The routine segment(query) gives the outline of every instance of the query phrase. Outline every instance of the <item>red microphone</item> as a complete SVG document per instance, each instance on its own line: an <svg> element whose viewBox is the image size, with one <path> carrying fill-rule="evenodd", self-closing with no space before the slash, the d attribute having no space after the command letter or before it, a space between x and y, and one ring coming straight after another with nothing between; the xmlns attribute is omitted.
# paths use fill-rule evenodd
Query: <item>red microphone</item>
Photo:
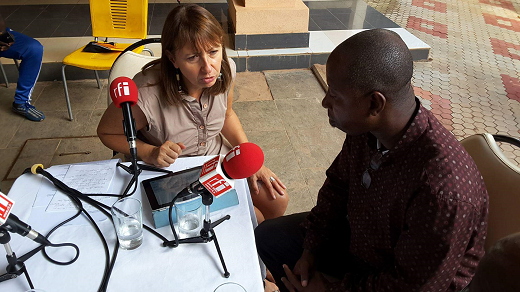
<svg viewBox="0 0 520 292"><path fill-rule="evenodd" d="M110 96L115 106L123 110L123 124L124 132L128 142L133 165L136 166L137 161L136 134L135 120L133 118L131 107L137 103L138 97L138 90L136 85L132 79L123 76L114 79L110 85Z"/></svg>
<svg viewBox="0 0 520 292"><path fill-rule="evenodd" d="M234 179L240 179L249 177L258 171L262 166L264 162L264 156L263 152L259 146L253 143L247 142L248 143L243 143L235 147L228 152L224 158L223 163L223 168L228 177Z"/></svg>
<svg viewBox="0 0 520 292"><path fill-rule="evenodd" d="M136 85L133 80L127 77L122 76L117 78L113 80L110 86L110 95L113 102L118 108L122 108L122 104L127 103L131 106L136 105L138 98L138 90Z"/></svg>
<svg viewBox="0 0 520 292"><path fill-rule="evenodd" d="M260 147L253 143L246 142L234 147L225 156L219 155L204 163L200 176L199 181L208 191L216 197L230 190L234 185L234 179L240 179L249 177L258 171L264 163L264 155Z"/></svg>

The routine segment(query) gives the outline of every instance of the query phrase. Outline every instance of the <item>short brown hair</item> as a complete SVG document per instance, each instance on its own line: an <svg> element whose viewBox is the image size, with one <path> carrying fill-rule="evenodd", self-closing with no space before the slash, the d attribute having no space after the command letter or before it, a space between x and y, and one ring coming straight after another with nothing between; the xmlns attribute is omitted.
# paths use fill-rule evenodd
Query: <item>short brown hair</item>
<svg viewBox="0 0 520 292"><path fill-rule="evenodd" d="M160 100L171 105L180 104L182 97L178 90L179 86L178 82L175 76L177 70L169 59L167 52L175 54L175 52L183 48L186 44L190 44L197 49L204 50L211 46L222 46L221 80L216 82L212 87L205 89L210 95L216 95L227 91L232 81L232 75L223 41L224 32L220 24L211 13L199 5L193 4L184 4L177 7L170 12L164 24L161 37L162 55L160 59L152 61L143 67L143 75L150 67L160 64L161 70L160 77L158 83L161 93Z"/></svg>

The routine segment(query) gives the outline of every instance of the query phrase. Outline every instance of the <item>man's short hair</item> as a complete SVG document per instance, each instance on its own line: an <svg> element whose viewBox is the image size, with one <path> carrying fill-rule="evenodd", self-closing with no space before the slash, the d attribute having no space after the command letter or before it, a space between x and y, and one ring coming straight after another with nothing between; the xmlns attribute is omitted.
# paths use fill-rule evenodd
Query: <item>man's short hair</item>
<svg viewBox="0 0 520 292"><path fill-rule="evenodd" d="M338 74L343 74L343 78L346 86L350 86L357 90L361 94L367 94L374 91L378 91L387 96L393 96L398 94L411 80L413 72L413 58L407 46L397 33L384 29L374 29L360 32L342 42L332 53L330 57L334 57L335 64L344 67L334 71Z"/></svg>

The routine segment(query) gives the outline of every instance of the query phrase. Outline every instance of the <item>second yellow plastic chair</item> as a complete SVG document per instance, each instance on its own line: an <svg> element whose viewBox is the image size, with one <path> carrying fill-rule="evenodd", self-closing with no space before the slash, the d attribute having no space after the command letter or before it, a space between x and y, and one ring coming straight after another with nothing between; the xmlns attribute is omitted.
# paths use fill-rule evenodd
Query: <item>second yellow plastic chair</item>
<svg viewBox="0 0 520 292"><path fill-rule="evenodd" d="M145 39L147 34L148 0L90 0L90 10L93 36L97 42L99 38L105 38L105 43L110 38ZM97 70L109 70L112 66L119 53L132 43L116 43L116 51L112 52L95 53L83 52L84 46L78 49L64 58L62 68L62 76L70 121L73 119L65 72L65 66L72 66L95 71L98 88L102 88ZM144 50L142 46L132 51L139 54ZM152 54L150 50L144 49Z"/></svg>

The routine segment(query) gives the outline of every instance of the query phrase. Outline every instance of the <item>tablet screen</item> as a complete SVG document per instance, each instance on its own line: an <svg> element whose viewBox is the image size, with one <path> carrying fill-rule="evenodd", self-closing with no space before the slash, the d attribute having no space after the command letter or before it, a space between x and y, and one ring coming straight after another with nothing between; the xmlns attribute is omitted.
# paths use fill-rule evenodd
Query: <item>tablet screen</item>
<svg viewBox="0 0 520 292"><path fill-rule="evenodd" d="M201 172L202 166L192 168L182 171L168 174L163 176L157 177L143 181L142 183L150 203L152 209L157 209L169 206L171 202L176 195L190 184L196 181L199 177Z"/></svg>

